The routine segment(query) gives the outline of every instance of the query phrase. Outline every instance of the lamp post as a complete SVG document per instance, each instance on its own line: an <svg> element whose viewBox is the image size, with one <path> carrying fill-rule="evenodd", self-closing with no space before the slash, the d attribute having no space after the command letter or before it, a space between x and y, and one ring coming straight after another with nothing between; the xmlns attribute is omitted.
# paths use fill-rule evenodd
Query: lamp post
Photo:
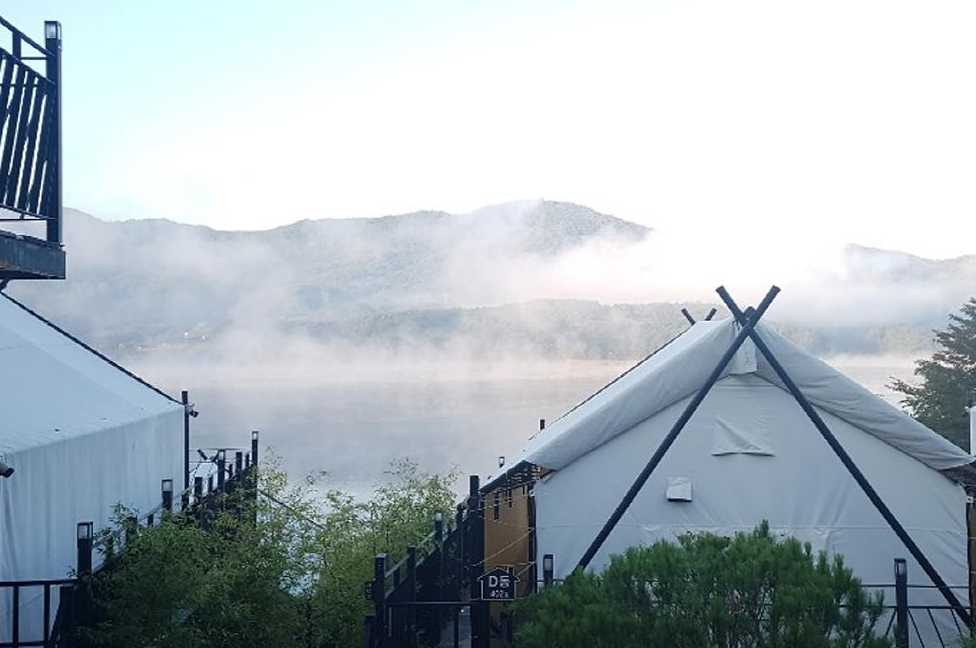
<svg viewBox="0 0 976 648"><path fill-rule="evenodd" d="M225 473L226 467L225 450L220 448L217 453L217 490L223 493L225 484Z"/></svg>
<svg viewBox="0 0 976 648"><path fill-rule="evenodd" d="M86 577L91 575L92 571L93 528L93 522L91 521L77 523L77 572L79 577Z"/></svg>
<svg viewBox="0 0 976 648"><path fill-rule="evenodd" d="M173 508L173 479L163 479L161 482L161 492L162 506L164 514L171 513Z"/></svg>
<svg viewBox="0 0 976 648"><path fill-rule="evenodd" d="M61 65L62 33L61 24L56 21L45 21L44 25L46 57L46 76L55 88L49 96L53 101L49 116L52 120L48 133L50 138L49 142L54 158L49 162L48 171L53 177L45 192L44 204L48 207L44 215L48 217L46 236L48 242L60 245L62 241L63 201L62 165L63 161L61 140L62 122L62 100ZM48 191L54 191L53 200L46 195Z"/></svg>

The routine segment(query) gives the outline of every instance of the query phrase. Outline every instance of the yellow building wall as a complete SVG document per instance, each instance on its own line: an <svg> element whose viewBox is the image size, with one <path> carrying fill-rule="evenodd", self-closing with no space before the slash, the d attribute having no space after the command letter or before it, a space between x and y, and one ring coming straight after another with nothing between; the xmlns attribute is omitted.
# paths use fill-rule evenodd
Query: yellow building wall
<svg viewBox="0 0 976 648"><path fill-rule="evenodd" d="M512 568L519 579L517 586L518 597L526 596L531 589L531 564L534 558L531 554L530 522L530 485L520 485L512 488L500 488L484 495L485 561L485 572L497 567ZM507 648L511 645L505 638L506 621L505 617L506 603L491 603L492 648Z"/></svg>

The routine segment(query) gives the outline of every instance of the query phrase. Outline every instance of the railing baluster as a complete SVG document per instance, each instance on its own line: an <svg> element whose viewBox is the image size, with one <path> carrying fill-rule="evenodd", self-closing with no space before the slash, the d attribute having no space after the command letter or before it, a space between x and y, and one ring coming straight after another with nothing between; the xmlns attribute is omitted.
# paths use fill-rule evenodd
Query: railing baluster
<svg viewBox="0 0 976 648"><path fill-rule="evenodd" d="M3 146L2 158L0 158L0 178L8 178L10 170L17 125L23 97L23 88L27 72L23 66L18 66L14 90L7 112L8 116ZM4 202L6 182L0 188L0 202Z"/></svg>
<svg viewBox="0 0 976 648"><path fill-rule="evenodd" d="M21 103L18 113L17 132L10 162L9 171L6 175L6 181L2 190L5 204L9 206L15 206L16 200L17 183L19 178L27 132L28 121L30 116L31 104L34 93L33 88L34 73L25 67L24 86L22 90Z"/></svg>
<svg viewBox="0 0 976 648"><path fill-rule="evenodd" d="M43 640L45 648L47 648L50 642L50 617L51 595L51 587L50 583L45 583L43 590Z"/></svg>
<svg viewBox="0 0 976 648"><path fill-rule="evenodd" d="M19 637L20 631L19 627L20 603L20 586L15 584L13 587L12 608L12 624L11 633L13 646L19 646Z"/></svg>

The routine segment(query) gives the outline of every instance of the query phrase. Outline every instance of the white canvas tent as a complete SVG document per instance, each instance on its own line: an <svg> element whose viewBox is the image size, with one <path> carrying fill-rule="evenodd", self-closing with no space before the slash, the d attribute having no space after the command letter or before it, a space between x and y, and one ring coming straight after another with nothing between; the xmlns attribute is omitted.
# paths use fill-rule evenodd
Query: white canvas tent
<svg viewBox="0 0 976 648"><path fill-rule="evenodd" d="M0 580L53 579L66 577L76 564L76 523L91 520L96 530L109 524L114 505L120 503L145 512L159 506L161 480L167 478L182 484L183 405L103 357L4 294L0 296L0 458L17 471L8 479L0 479ZM22 619L31 615L41 591L24 592L21 599ZM9 597L0 598L0 619L9 619Z"/></svg>
<svg viewBox="0 0 976 648"><path fill-rule="evenodd" d="M810 542L816 550L841 553L865 584L893 583L893 558L908 558L910 585L932 584L756 348L747 339L591 561L590 568L601 569L612 554L695 530L727 534L751 529L766 519L774 531ZM536 505L537 565L544 554L553 554L557 579L569 575L642 469L733 342L740 328L733 320L697 323L684 334L539 433L519 459L548 471L534 487ZM871 484L961 601L968 604L966 492L953 478L966 471L973 457L760 323L755 329ZM937 589L912 589L910 604L946 605ZM936 622L951 630L956 621L945 609ZM894 602L890 588L885 597Z"/></svg>

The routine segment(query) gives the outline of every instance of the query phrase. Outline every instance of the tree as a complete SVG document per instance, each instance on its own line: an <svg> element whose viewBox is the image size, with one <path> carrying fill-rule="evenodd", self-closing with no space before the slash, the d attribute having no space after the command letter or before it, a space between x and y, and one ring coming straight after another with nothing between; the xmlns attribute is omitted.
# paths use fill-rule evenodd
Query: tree
<svg viewBox="0 0 976 648"><path fill-rule="evenodd" d="M881 594L869 596L839 555L831 559L792 538L777 539L765 522L750 533L738 533L732 539L707 533L682 535L676 543L660 541L651 546L629 548L623 555L612 556L610 565L603 574L575 573L561 586L542 591L517 606L518 648L539 648L577 646L632 648L880 648L892 645L887 640L875 636L874 628L882 611Z"/></svg>
<svg viewBox="0 0 976 648"><path fill-rule="evenodd" d="M428 475L408 460L393 463L385 481L364 501L335 488L322 494L314 480L291 487L284 473L262 464L261 489L256 516L252 514L254 504L243 489L228 497L223 513L205 519L175 514L153 528L142 529L112 562L112 567L99 573L93 581L94 600L103 621L84 633L89 643L108 648L142 646L162 648L262 648L268 646L300 646L306 648L333 648L362 645L363 619L370 607L363 595L363 583L372 577L373 555L385 551L396 561L410 544L416 544L431 531L435 512L450 512L454 498L454 475ZM119 510L117 528L105 530L100 535L117 537L130 511Z"/></svg>
<svg viewBox="0 0 976 648"><path fill-rule="evenodd" d="M960 314L950 314L948 327L941 331L935 331L935 340L940 349L929 359L917 361L914 374L922 380L919 384L914 385L895 378L888 387L905 395L901 402L918 420L962 448L969 448L969 429L966 407L970 405L976 392L976 298L972 298L960 308Z"/></svg>

